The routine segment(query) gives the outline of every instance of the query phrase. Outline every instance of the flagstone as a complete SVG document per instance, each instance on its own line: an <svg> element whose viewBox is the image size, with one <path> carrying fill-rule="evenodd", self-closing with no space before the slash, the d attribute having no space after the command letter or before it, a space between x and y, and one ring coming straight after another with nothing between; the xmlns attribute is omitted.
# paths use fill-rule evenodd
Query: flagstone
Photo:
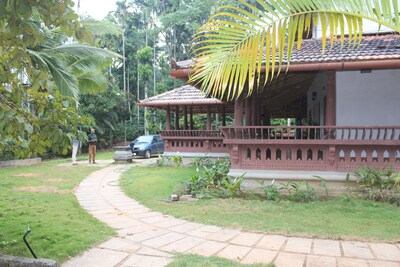
<svg viewBox="0 0 400 267"><path fill-rule="evenodd" d="M275 266L278 267L303 267L306 257L304 254L299 254L280 252L274 262Z"/></svg>
<svg viewBox="0 0 400 267"><path fill-rule="evenodd" d="M267 264L273 262L273 261L277 254L277 251L267 250L254 248L245 256L241 262L241 263L246 264L253 264L260 263Z"/></svg>
<svg viewBox="0 0 400 267"><path fill-rule="evenodd" d="M283 246L285 243L287 239L287 237L279 235L265 235L256 245L256 247L264 249L280 250Z"/></svg>
<svg viewBox="0 0 400 267"><path fill-rule="evenodd" d="M247 254L251 249L251 248L246 246L232 245L228 245L228 246L218 253L217 256L233 260L237 261L241 261Z"/></svg>

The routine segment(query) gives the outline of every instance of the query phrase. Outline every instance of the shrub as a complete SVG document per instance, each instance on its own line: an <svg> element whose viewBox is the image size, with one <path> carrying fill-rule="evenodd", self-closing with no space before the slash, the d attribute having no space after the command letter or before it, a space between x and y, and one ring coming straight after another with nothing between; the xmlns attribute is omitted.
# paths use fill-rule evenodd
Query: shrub
<svg viewBox="0 0 400 267"><path fill-rule="evenodd" d="M169 156L169 160L174 163L175 167L181 166L183 163L183 157L177 154L173 156Z"/></svg>
<svg viewBox="0 0 400 267"><path fill-rule="evenodd" d="M274 179L271 184L267 185L264 185L262 181L261 186L261 187L264 192L264 196L266 200L270 200L275 201L279 200L281 196L280 189L280 187L274 184L274 180L275 181Z"/></svg>
<svg viewBox="0 0 400 267"><path fill-rule="evenodd" d="M161 167L166 166L171 166L173 165L175 167L181 166L183 163L183 157L179 155L176 155L172 156L159 156L158 160L157 161L157 165Z"/></svg>
<svg viewBox="0 0 400 267"><path fill-rule="evenodd" d="M210 158L206 157L197 157L193 159L192 165L196 167L196 171L199 172L200 167L204 166L209 167L211 167L213 165L213 161Z"/></svg>
<svg viewBox="0 0 400 267"><path fill-rule="evenodd" d="M170 164L169 160L170 161L169 157L165 156L163 156L159 155L157 161L157 165L160 167L167 166L165 165L170 165Z"/></svg>
<svg viewBox="0 0 400 267"><path fill-rule="evenodd" d="M178 195L179 196L190 194L190 191L186 183L182 182L184 183L180 183L176 185L174 190L173 193L174 194Z"/></svg>
<svg viewBox="0 0 400 267"><path fill-rule="evenodd" d="M240 189L243 178L243 176L235 178L229 177L228 174L230 166L230 162L228 158L223 159L215 161L211 167L203 166L203 170L198 172L199 173L189 178L187 182L190 193L198 198L221 198L234 197L242 194Z"/></svg>
<svg viewBox="0 0 400 267"><path fill-rule="evenodd" d="M366 168L361 167L357 169L354 173L357 178L357 182L363 190L359 196L359 197L364 199L383 202L388 202L400 206L400 174L395 174L393 166L382 168L383 169L366 167Z"/></svg>
<svg viewBox="0 0 400 267"><path fill-rule="evenodd" d="M281 184L281 189L286 190L287 190L288 194L286 198L291 201L305 203L314 201L318 199L318 196L316 190L306 181L302 181L298 183L297 183L290 181L289 182L285 184Z"/></svg>

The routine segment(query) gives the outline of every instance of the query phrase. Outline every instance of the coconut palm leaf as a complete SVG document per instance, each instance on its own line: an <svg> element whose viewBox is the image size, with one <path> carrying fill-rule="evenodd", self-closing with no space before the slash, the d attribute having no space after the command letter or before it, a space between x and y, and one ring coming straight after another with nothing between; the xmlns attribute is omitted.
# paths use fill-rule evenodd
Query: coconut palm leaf
<svg viewBox="0 0 400 267"><path fill-rule="evenodd" d="M104 35L108 34L113 35L121 35L123 34L123 30L116 25L108 22L100 21L90 19L86 19L82 21L81 20L82 25L90 32L96 35Z"/></svg>
<svg viewBox="0 0 400 267"><path fill-rule="evenodd" d="M200 86L205 92L218 98L231 100L240 96L245 92L250 95L254 90L265 87L266 83L278 75L283 65L287 65L286 72L290 66L290 59L297 39L296 49L300 49L304 34L309 32L320 20L322 28L322 40L323 52L336 41L344 44L345 29L347 28L350 49L356 47L361 40L363 19L371 20L396 31L400 31L399 6L398 0L274 0L268 1L256 0L256 5L250 4L243 0L238 0L239 6L224 6L204 25L199 28L193 40L193 51L196 59L189 82Z"/></svg>
<svg viewBox="0 0 400 267"><path fill-rule="evenodd" d="M33 60L34 61L38 62L47 68L49 71L57 88L63 95L67 96L71 96L77 99L79 92L77 80L71 73L68 68L57 56L46 53L38 52L31 50L27 50Z"/></svg>

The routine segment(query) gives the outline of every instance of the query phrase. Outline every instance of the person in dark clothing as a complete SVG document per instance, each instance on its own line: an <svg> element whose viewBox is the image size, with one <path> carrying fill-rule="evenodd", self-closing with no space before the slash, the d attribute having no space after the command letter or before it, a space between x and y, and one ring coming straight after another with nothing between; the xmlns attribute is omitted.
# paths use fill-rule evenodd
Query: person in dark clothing
<svg viewBox="0 0 400 267"><path fill-rule="evenodd" d="M89 164L91 163L96 164L96 159L95 161L96 155L96 151L97 137L95 133L95 131L92 127L90 134L88 136L89 154Z"/></svg>

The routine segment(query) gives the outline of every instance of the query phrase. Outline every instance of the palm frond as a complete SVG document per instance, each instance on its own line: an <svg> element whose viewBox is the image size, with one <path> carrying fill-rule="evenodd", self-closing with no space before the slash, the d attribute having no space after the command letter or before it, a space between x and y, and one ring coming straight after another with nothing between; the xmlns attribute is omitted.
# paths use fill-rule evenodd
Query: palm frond
<svg viewBox="0 0 400 267"><path fill-rule="evenodd" d="M107 80L103 74L98 70L97 70L90 67L84 70L80 70L80 75L77 75L77 78L79 86L79 90L81 94L93 94L105 92L107 89Z"/></svg>
<svg viewBox="0 0 400 267"><path fill-rule="evenodd" d="M108 22L103 21L99 21L90 19L88 19L81 21L81 22L86 29L91 33L95 35L105 35L109 34L112 35L121 35L123 34L123 30L116 25Z"/></svg>
<svg viewBox="0 0 400 267"><path fill-rule="evenodd" d="M30 55L43 65L47 67L53 78L53 80L57 88L63 95L67 96L71 96L77 99L79 91L77 85L77 80L71 73L68 69L58 58L48 54L48 53L37 52L32 50L27 50Z"/></svg>
<svg viewBox="0 0 400 267"><path fill-rule="evenodd" d="M193 50L196 60L193 67L193 73L189 79L189 83L200 84L204 91L218 98L231 100L240 96L245 92L252 94L253 90L264 87L267 82L279 75L282 66L286 64L288 70L294 45L297 39L297 49L301 48L302 39L305 33L309 33L312 27L320 21L322 28L322 52L328 47L332 48L334 42L339 41L343 47L346 27L348 32L349 47L356 47L362 39L362 18L376 22L396 31L400 31L398 0L295 0L289 1L275 0L269 1L257 0L257 6L250 4L243 0L238 0L242 7L234 6L223 6L206 24L199 28L193 40ZM262 74L265 67L265 77L261 79Z"/></svg>
<svg viewBox="0 0 400 267"><path fill-rule="evenodd" d="M89 57L91 56L102 57L106 59L113 58L122 58L122 56L117 53L104 49L86 45L75 43L71 44L65 44L49 49L47 49L49 53L62 53L67 54L74 57Z"/></svg>

